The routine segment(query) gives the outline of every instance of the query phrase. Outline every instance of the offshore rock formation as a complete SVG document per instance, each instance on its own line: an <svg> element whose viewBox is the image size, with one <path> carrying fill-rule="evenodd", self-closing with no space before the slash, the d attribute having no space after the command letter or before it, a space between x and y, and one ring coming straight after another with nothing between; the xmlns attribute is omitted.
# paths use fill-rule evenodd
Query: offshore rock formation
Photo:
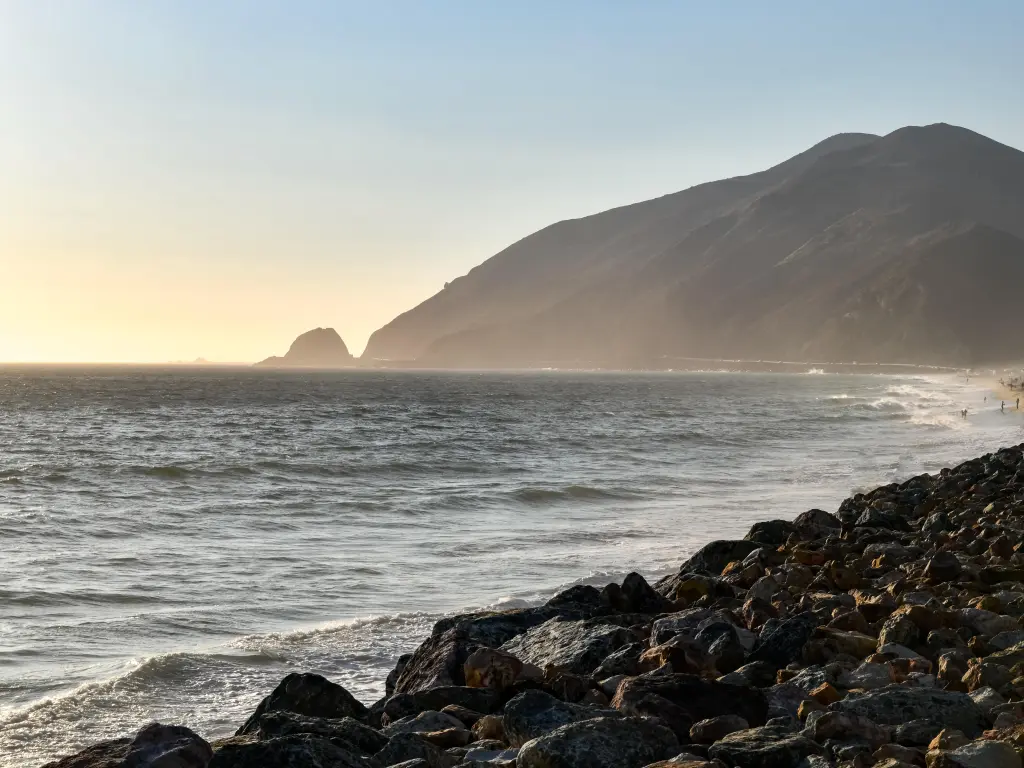
<svg viewBox="0 0 1024 768"><path fill-rule="evenodd" d="M261 367L297 367L324 368L347 367L354 364L354 359L338 333L332 328L316 328L300 335L294 340L284 357L271 357L255 364Z"/></svg>
<svg viewBox="0 0 1024 768"><path fill-rule="evenodd" d="M372 334L365 359L416 361L422 365L478 367L671 366L682 358L936 364L956 367L1024 358L1024 336L992 332L1017 313L1017 292L1024 281L1024 153L955 125L906 126L883 137L864 134L839 134L774 167L755 174L698 185L678 193L549 226L508 247Z"/></svg>
<svg viewBox="0 0 1024 768"><path fill-rule="evenodd" d="M314 674L289 674L232 737L208 743L187 728L151 724L134 738L103 742L46 768L175 766L187 768L284 768L297 765L342 768L668 768L1022 768L1024 726L1024 444L845 500L835 514L819 510L754 525L744 540L711 542L654 586L634 572L620 585L571 587L539 607L443 618L417 650L400 658L382 699L367 709L339 685Z"/></svg>

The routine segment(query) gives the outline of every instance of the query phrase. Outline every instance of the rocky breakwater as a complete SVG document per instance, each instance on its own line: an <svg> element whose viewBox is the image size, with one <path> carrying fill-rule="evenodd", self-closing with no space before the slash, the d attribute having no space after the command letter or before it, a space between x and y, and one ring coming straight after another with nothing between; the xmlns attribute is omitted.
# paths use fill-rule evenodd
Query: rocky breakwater
<svg viewBox="0 0 1024 768"><path fill-rule="evenodd" d="M537 608L447 617L415 651L401 658L386 682L386 696L368 708L339 686L315 674L291 674L267 696L235 736L210 743L185 728L152 724L134 738L106 742L49 765L53 768L116 766L175 768L270 768L292 766L331 768L446 768L453 766L541 768L634 768L683 765L693 768L1021 768L1024 733L1024 445L846 499L835 514L813 509L790 520L758 522L743 540L711 542L673 574L651 586L638 573L607 587L573 586Z"/></svg>

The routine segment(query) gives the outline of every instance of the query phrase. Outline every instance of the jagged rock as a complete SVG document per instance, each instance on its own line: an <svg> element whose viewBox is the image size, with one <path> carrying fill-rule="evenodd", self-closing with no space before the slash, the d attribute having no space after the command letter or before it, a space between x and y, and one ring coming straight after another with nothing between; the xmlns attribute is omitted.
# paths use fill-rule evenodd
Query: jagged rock
<svg viewBox="0 0 1024 768"><path fill-rule="evenodd" d="M1007 700L994 689L986 686L977 688L969 693L970 697L979 708L989 716L995 708L1004 705Z"/></svg>
<svg viewBox="0 0 1024 768"><path fill-rule="evenodd" d="M971 628L980 634L991 637L1002 632L1013 631L1020 628L1017 622L1013 617L1001 615L991 611L972 608L967 608L956 611L956 615L962 624Z"/></svg>
<svg viewBox="0 0 1024 768"><path fill-rule="evenodd" d="M497 649L485 648L478 648L470 654L463 666L466 685L470 687L487 688L503 690L512 686L523 672L523 663L513 655Z"/></svg>
<svg viewBox="0 0 1024 768"><path fill-rule="evenodd" d="M709 750L709 757L723 762L731 768L796 768L806 756L821 754L822 750L818 744L784 727L776 726L763 726L733 733L714 744Z"/></svg>
<svg viewBox="0 0 1024 768"><path fill-rule="evenodd" d="M982 660L971 660L962 678L962 682L966 685L968 691L972 692L984 687L990 687L1000 691L1011 682L1015 677L1011 671L1004 666Z"/></svg>
<svg viewBox="0 0 1024 768"><path fill-rule="evenodd" d="M398 659L394 668L387 676L385 682L385 696L389 697L394 694L396 685L398 678L413 655L412 653L409 653L401 655Z"/></svg>
<svg viewBox="0 0 1024 768"><path fill-rule="evenodd" d="M319 675L311 673L291 673L285 677L270 695L263 700L244 725L237 731L236 736L257 731L260 717L266 713L276 711L287 711L306 716L336 719L351 717L358 720L364 720L367 715L367 708L349 693L345 688Z"/></svg>
<svg viewBox="0 0 1024 768"><path fill-rule="evenodd" d="M369 768L366 759L356 751L319 737L306 734L298 734L242 744L227 744L216 750L207 768L306 768L312 766L320 768Z"/></svg>
<svg viewBox="0 0 1024 768"><path fill-rule="evenodd" d="M910 747L921 747L926 748L930 743L943 729L942 724L926 719L914 719L896 726L893 733L893 741L898 744Z"/></svg>
<svg viewBox="0 0 1024 768"><path fill-rule="evenodd" d="M626 718L597 718L564 725L550 733L528 742L521 747L517 760L517 768L639 768L651 762L668 758L679 751L679 741L669 729L646 720Z"/></svg>
<svg viewBox="0 0 1024 768"><path fill-rule="evenodd" d="M806 531L812 534L824 535L830 532L837 532L841 527L842 523L836 516L819 509L811 509L797 516L793 522L794 526L799 530Z"/></svg>
<svg viewBox="0 0 1024 768"><path fill-rule="evenodd" d="M376 764L383 766L392 766L406 761L419 759L425 761L430 768L449 768L459 762L458 758L448 754L422 737L420 733L406 732L397 734L390 738L388 744L378 753L374 757Z"/></svg>
<svg viewBox="0 0 1024 768"><path fill-rule="evenodd" d="M802 657L804 647L814 633L817 623L813 614L805 613L783 621L771 631L764 630L749 657L749 661L764 661L782 667Z"/></svg>
<svg viewBox="0 0 1024 768"><path fill-rule="evenodd" d="M307 734L328 739L337 738L353 745L366 754L372 754L380 750L387 742L387 737L378 731L350 717L335 719L309 717L286 711L275 711L264 714L259 718L256 735L261 740L300 734Z"/></svg>
<svg viewBox="0 0 1024 768"><path fill-rule="evenodd" d="M655 646L646 651L640 656L638 668L643 672L649 672L669 664L674 672L703 675L708 674L717 675L716 656L710 654L700 642L683 635L677 635L664 643Z"/></svg>
<svg viewBox="0 0 1024 768"><path fill-rule="evenodd" d="M702 624L707 620L725 621L729 619L722 613L709 608L693 608L661 617L652 623L651 634L652 645L662 644L677 635L682 634L694 637Z"/></svg>
<svg viewBox="0 0 1024 768"><path fill-rule="evenodd" d="M776 679L776 666L759 660L744 665L718 678L718 682L723 683L761 688L768 687L774 684Z"/></svg>
<svg viewBox="0 0 1024 768"><path fill-rule="evenodd" d="M690 729L689 736L696 743L713 743L736 731L746 730L750 727L746 720L736 715L724 715L696 722Z"/></svg>
<svg viewBox="0 0 1024 768"><path fill-rule="evenodd" d="M522 661L542 668L550 664L575 674L591 674L609 654L633 641L636 637L626 629L616 625L583 621L567 621L556 618L534 628L504 644L501 650L514 655Z"/></svg>
<svg viewBox="0 0 1024 768"><path fill-rule="evenodd" d="M528 690L511 699L505 706L502 722L505 737L510 746L517 747L567 724L597 717L607 717L622 716L614 709L600 709L561 701L548 694L538 690Z"/></svg>
<svg viewBox="0 0 1024 768"><path fill-rule="evenodd" d="M896 678L894 669L890 664L864 663L856 668L845 672L839 677L839 683L843 688L871 690L883 688L895 682Z"/></svg>
<svg viewBox="0 0 1024 768"><path fill-rule="evenodd" d="M625 578L619 592L620 602L615 608L624 613L656 614L669 612L673 610L672 602L654 590L640 574L633 572Z"/></svg>
<svg viewBox="0 0 1024 768"><path fill-rule="evenodd" d="M485 715L472 725L472 732L476 740L487 740L506 741L506 736L504 725L504 720L502 716L494 715Z"/></svg>
<svg viewBox="0 0 1024 768"><path fill-rule="evenodd" d="M861 694L854 693L828 707L831 711L848 712L865 717L880 725L897 726L912 720L927 720L942 726L948 725L957 728L972 737L978 736L986 727L985 716L974 702L964 693L923 688L913 688L897 685L891 685L881 689Z"/></svg>

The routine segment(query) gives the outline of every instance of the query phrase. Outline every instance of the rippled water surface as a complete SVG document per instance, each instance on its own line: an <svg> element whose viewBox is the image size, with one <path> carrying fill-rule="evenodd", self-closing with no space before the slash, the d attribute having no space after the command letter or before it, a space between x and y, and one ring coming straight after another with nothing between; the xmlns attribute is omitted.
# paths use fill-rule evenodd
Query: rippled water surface
<svg viewBox="0 0 1024 768"><path fill-rule="evenodd" d="M654 576L712 537L743 534L755 519L791 517L812 505L832 510L848 494L1021 441L1021 419L983 405L983 390L954 377L736 374L434 373L379 372L273 373L235 369L81 368L0 368L0 766L31 766L99 739L128 733L152 718L188 724L210 738L232 732L285 672L316 670L346 685L367 703L377 699L397 655L415 647L439 614L464 608L535 601L572 582L610 580L634 568ZM973 410L966 422L956 412L966 404Z"/></svg>

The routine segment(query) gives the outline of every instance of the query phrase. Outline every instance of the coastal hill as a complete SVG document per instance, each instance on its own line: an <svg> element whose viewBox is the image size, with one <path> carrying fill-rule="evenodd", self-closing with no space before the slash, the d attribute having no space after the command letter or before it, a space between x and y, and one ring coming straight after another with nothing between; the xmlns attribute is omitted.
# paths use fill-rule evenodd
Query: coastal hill
<svg viewBox="0 0 1024 768"><path fill-rule="evenodd" d="M355 361L341 337L334 328L316 328L300 335L294 340L284 357L270 357L256 364L261 367L297 367L328 368L352 366Z"/></svg>
<svg viewBox="0 0 1024 768"><path fill-rule="evenodd" d="M1018 312L1017 294L1024 282L1024 153L961 127L937 124L903 128L881 137L867 134L839 134L764 172L700 185L660 198L549 226L505 249L372 334L363 359L416 361L426 365L491 366L592 365L597 366L665 365L684 357L880 362L969 365L1024 358L1024 334L1008 331Z"/></svg>

